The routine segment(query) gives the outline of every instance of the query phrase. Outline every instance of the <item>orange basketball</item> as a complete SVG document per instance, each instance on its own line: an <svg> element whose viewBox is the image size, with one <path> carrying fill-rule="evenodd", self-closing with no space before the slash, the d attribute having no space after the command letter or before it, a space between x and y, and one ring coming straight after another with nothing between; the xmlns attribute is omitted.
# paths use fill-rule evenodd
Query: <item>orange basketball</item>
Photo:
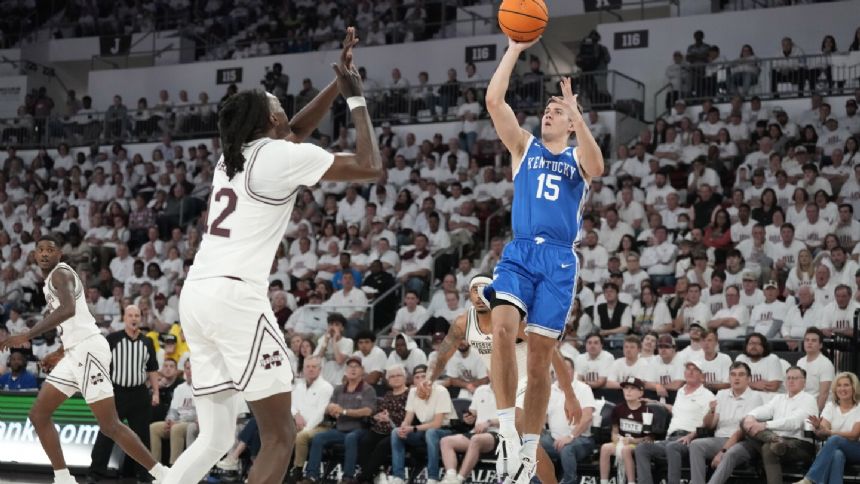
<svg viewBox="0 0 860 484"><path fill-rule="evenodd" d="M549 17L544 0L504 0L499 8L498 19L501 30L510 38L518 42L529 42L540 36L545 30Z"/></svg>

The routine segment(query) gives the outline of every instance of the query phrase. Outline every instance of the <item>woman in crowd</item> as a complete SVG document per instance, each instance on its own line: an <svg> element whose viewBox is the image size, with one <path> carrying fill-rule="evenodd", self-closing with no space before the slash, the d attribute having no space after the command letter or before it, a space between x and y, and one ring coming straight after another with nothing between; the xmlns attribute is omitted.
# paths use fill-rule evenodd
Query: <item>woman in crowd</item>
<svg viewBox="0 0 860 484"><path fill-rule="evenodd" d="M632 254L639 255L639 252L635 238L632 235L624 234L621 239L618 247L615 253L618 257L620 262L620 267L622 271L627 269L626 264L627 257Z"/></svg>
<svg viewBox="0 0 860 484"><path fill-rule="evenodd" d="M635 300L632 307L633 325L633 331L638 334L646 335L651 333L652 329L665 325L671 322L670 312L668 307L651 286L650 284L644 284L641 289L641 295L639 299Z"/></svg>
<svg viewBox="0 0 860 484"><path fill-rule="evenodd" d="M795 484L842 484L846 463L860 463L860 413L860 382L855 374L848 372L842 372L835 377L832 391L832 400L825 405L820 417L810 415L808 420L812 425L818 438L826 441L806 475Z"/></svg>
<svg viewBox="0 0 860 484"><path fill-rule="evenodd" d="M790 271L785 284L785 290L790 294L794 295L802 283L808 283L814 279L814 269L812 253L809 250L804 248L798 252L797 262L794 268Z"/></svg>
<svg viewBox="0 0 860 484"><path fill-rule="evenodd" d="M757 64L757 59L752 48L749 44L743 44L739 57L734 63L731 69L732 77L732 82L736 93L746 98L750 92L752 87L758 83L760 68Z"/></svg>
<svg viewBox="0 0 860 484"><path fill-rule="evenodd" d="M793 203L786 208L787 213L786 216L788 222L795 226L796 228L807 221L806 210L806 206L809 201L809 195L804 188L799 187L794 190L792 198Z"/></svg>
<svg viewBox="0 0 860 484"><path fill-rule="evenodd" d="M775 191L771 188L767 188L761 193L759 207L753 209L751 216L756 222L766 225L771 225L777 201Z"/></svg>
<svg viewBox="0 0 860 484"><path fill-rule="evenodd" d="M358 479L359 482L374 482L374 478L378 473L383 472L391 458L391 451L390 436L393 429L400 426L406 413L405 407L409 388L406 383L406 371L403 365L397 364L386 368L386 379L390 390L385 394L377 407L378 411L372 417L370 430L362 440L358 455L358 461L362 470L361 474Z"/></svg>
<svg viewBox="0 0 860 484"><path fill-rule="evenodd" d="M705 228L703 242L706 247L717 249L725 249L732 245L730 227L731 225L728 213L724 210L720 209L715 214L713 222Z"/></svg>

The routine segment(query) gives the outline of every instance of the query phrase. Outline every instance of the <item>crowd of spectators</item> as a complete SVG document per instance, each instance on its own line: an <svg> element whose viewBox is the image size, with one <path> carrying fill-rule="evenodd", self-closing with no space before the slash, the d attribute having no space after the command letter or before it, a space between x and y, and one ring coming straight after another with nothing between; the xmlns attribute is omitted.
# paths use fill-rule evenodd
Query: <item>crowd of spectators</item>
<svg viewBox="0 0 860 484"><path fill-rule="evenodd" d="M666 97L666 108L670 109L677 99L727 99L735 93L747 99L754 94L777 98L781 97L783 91L795 95L802 96L806 93L839 93L853 80L859 79L855 67L835 66L833 56L847 52L860 51L860 26L853 35L840 50L834 35L824 35L820 47L803 49L788 36L781 38L778 48L763 54L757 54L749 43L742 46L737 58L730 62L718 45L705 43L705 33L701 30L694 32L694 42L687 47L686 53L679 51L673 52L673 63L666 68L665 76L671 89ZM761 84L764 79L769 79L769 85ZM782 88L782 84L790 85Z"/></svg>
<svg viewBox="0 0 860 484"><path fill-rule="evenodd" d="M69 2L62 11L42 27L49 28L54 38L94 36L119 36L156 31L175 31L198 42L197 55L199 60L233 59L326 49L339 49L346 27L350 25L358 27L364 45L380 45L419 41L441 36L456 36L457 7L491 2L487 0L387 0L378 2L335 0L289 0L278 2L255 0L232 2L217 0L198 2L187 0L162 0L147 2L131 0L110 1L92 0L74 0ZM34 3L17 0L5 0L7 4Z"/></svg>
<svg viewBox="0 0 860 484"><path fill-rule="evenodd" d="M600 450L602 479L608 479L610 455L621 454L628 480L649 483L651 459L670 461L670 482L676 482L676 460L689 450L693 472L702 472L718 453L716 476L725 476L760 452L769 482L781 480L780 458L809 462L815 457L802 424L811 414L814 431L835 453L853 427L860 389L853 374L836 374L844 350L832 341L854 337L854 314L860 303L860 162L858 151L860 91L839 99L812 94L809 107L797 115L736 93L724 107L706 99L699 114L677 98L670 112L607 158L605 176L595 179L586 201L579 249L581 282L561 350L578 377L576 394L589 414L601 415L603 405L617 405L611 451L590 434L590 416L571 425L564 417L562 392L553 393L543 445L560 461L564 482L575 482L578 463ZM291 479L315 482L333 444L346 443L341 465L345 478L369 483L390 458L392 484L403 481L407 449L426 447L427 470L451 484L467 479L479 455L492 447L480 436L493 428L495 413L485 365L469 346L462 345L428 398L418 397L415 389L436 357L427 346L438 344L451 322L469 306L468 289L472 276L491 273L502 253L505 237L496 236L484 247L484 233L504 234L497 210L508 208L513 194L511 161L492 129L468 124L480 105L477 89L451 91L463 100L463 137L422 139L381 126L378 142L387 170L377 182L366 186L327 182L300 190L289 228L271 266L269 294L297 381L293 410L299 431ZM0 188L0 336L21 332L40 318L42 275L33 258L34 241L47 232L62 238L64 255L85 281L88 304L104 333L123 330L122 309L132 303L140 308L142 326L155 343L160 369L159 392L171 392L163 413L152 421L153 452L161 458L162 438L169 438L171 462L194 437L193 406L178 374L192 375L177 308L184 277L201 242L214 163L221 157L218 138L185 149L165 133L154 151L130 157L121 141L107 151L74 152L64 144L24 160L13 146L6 149ZM33 390L44 376L37 361L60 344L54 333L0 355L0 389ZM252 419L219 468L234 471L259 445ZM643 416L647 407L671 414L663 440L654 441ZM355 149L346 129L315 141L331 151ZM588 124L600 137L609 134L596 112L589 112ZM819 464L810 471L815 483L832 468ZM538 125L520 111L521 126L534 133ZM699 436L699 427L715 427L714 437ZM743 441L732 432L743 422ZM459 466L457 451L470 456ZM178 116L153 122L178 123ZM642 391L653 397L643 407ZM116 137L129 141L125 128Z"/></svg>

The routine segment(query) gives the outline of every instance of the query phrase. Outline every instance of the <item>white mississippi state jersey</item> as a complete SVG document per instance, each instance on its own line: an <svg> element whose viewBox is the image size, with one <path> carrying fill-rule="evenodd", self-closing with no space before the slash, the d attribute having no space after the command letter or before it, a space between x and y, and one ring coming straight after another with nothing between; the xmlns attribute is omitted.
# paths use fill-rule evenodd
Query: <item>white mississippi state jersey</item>
<svg viewBox="0 0 860 484"><path fill-rule="evenodd" d="M90 312L85 298L83 285L77 273L66 263L60 263L47 275L43 289L48 308L53 312L60 307L60 301L52 281L52 277L57 270L64 269L70 272L74 278L74 289L75 311L74 316L62 322L58 327L58 333L65 349L68 350L89 337L101 334L95 323L95 319Z"/></svg>
<svg viewBox="0 0 860 484"><path fill-rule="evenodd" d="M188 281L227 276L239 278L264 290L268 287L268 279L278 244L283 240L299 188L316 184L332 164L335 156L312 144L262 138L245 145L242 152L245 158L244 170L234 175L231 181L227 176L223 156L216 166L210 198L206 229L202 239L201 246L189 271Z"/></svg>
<svg viewBox="0 0 860 484"><path fill-rule="evenodd" d="M491 369L491 356L493 348L493 338L492 334L486 334L481 331L478 322L476 308L473 306L468 309L467 314L466 330L465 339L481 358L486 366L488 373ZM519 380L524 381L527 376L527 344L524 340L516 344L515 349L516 360Z"/></svg>

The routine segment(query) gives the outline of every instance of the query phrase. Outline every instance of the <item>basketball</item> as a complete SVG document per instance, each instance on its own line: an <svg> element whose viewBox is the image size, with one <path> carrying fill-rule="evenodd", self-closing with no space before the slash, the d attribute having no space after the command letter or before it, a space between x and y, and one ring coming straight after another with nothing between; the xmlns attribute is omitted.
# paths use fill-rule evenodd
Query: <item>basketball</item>
<svg viewBox="0 0 860 484"><path fill-rule="evenodd" d="M501 30L511 39L518 42L529 42L540 36L545 30L549 17L544 0L504 0L499 8L498 19Z"/></svg>

